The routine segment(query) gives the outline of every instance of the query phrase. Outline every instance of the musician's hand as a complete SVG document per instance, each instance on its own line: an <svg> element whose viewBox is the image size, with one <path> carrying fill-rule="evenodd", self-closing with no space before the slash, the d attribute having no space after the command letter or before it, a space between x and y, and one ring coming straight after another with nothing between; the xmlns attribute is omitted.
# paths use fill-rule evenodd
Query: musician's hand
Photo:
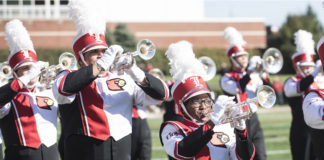
<svg viewBox="0 0 324 160"><path fill-rule="evenodd" d="M247 69L250 73L251 72L255 71L255 69L256 69L258 65L262 65L262 58L261 60L260 56L254 56L250 59L249 64L249 65Z"/></svg>
<svg viewBox="0 0 324 160"><path fill-rule="evenodd" d="M96 61L96 64L100 69L101 67L100 71L105 70L103 71L107 71L109 68L113 63L118 52L118 54L121 54L123 52L123 48L121 46L117 45L113 45L109 47L105 52L101 58Z"/></svg>
<svg viewBox="0 0 324 160"><path fill-rule="evenodd" d="M243 119L240 119L236 125L235 128L239 130L241 130L241 131L246 129L246 122L245 121L247 120Z"/></svg>
<svg viewBox="0 0 324 160"><path fill-rule="evenodd" d="M236 97L230 97L223 95L219 95L221 96L218 96L217 100L214 106L213 105L214 112L211 116L211 121L216 125L220 124L225 111L226 107L230 107L228 106L233 105L235 104L234 99Z"/></svg>
<svg viewBox="0 0 324 160"><path fill-rule="evenodd" d="M147 83L145 79L145 75L144 71L139 68L136 64L135 60L133 61L134 63L129 69L125 70L126 73L131 76L134 81L137 82L141 83L142 85L146 85Z"/></svg>
<svg viewBox="0 0 324 160"><path fill-rule="evenodd" d="M27 86L27 88L31 88L35 86L38 79L39 75L41 72L40 73L41 66L36 63L33 63L30 68L26 74L18 78L19 81L25 86Z"/></svg>
<svg viewBox="0 0 324 160"><path fill-rule="evenodd" d="M120 54L122 55L117 55L117 57L116 57L114 62L116 71L120 72L119 73L119 74L123 74L123 70L124 71L132 67L133 64L131 63L135 62L135 60L131 55L127 54Z"/></svg>

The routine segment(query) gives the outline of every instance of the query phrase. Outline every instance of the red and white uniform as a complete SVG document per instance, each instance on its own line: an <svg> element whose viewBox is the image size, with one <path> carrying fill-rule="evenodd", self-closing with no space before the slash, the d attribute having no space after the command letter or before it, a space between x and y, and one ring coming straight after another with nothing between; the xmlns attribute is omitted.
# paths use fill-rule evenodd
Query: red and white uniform
<svg viewBox="0 0 324 160"><path fill-rule="evenodd" d="M235 95L237 100L240 102L248 100L246 99L249 98L254 98L258 87L261 87L259 86L263 85L263 81L261 79L258 74L251 74L250 76L251 80L247 83L245 90L245 92L243 91L242 90L239 83L239 80L243 78L246 74L246 72L242 73L243 72L237 72L233 71L225 74L221 79L221 88L226 92L231 95Z"/></svg>
<svg viewBox="0 0 324 160"><path fill-rule="evenodd" d="M300 82L302 78L303 77L297 76L287 79L284 85L284 92L286 97L291 97L304 96L304 92L300 91ZM324 77L322 76L316 76L314 79L314 81L309 87L306 91L307 92L308 90L324 88Z"/></svg>
<svg viewBox="0 0 324 160"><path fill-rule="evenodd" d="M80 91L76 93L67 93L63 90L66 78L70 71L63 71L58 77L53 87L54 94L60 105L60 110L69 107L79 110L79 115L73 115L77 118L81 117L83 134L87 136L102 140L106 140L111 136L117 141L132 132L132 105L140 105L144 106L156 104L160 104L164 99L168 98L168 89L165 83L161 81L163 83L166 97L162 99L155 99L148 95L127 75L119 76L113 73L109 73L94 80ZM64 104L70 104L75 101L76 97L78 100L78 106L68 105L64 106ZM71 128L70 135L74 132L73 128L79 126L70 125L72 126L65 126ZM81 123L80 121L75 123Z"/></svg>
<svg viewBox="0 0 324 160"><path fill-rule="evenodd" d="M307 125L315 129L324 129L324 118L323 114L324 110L324 89L317 89L315 90L311 90L305 97L303 103L303 108L304 118Z"/></svg>
<svg viewBox="0 0 324 160"><path fill-rule="evenodd" d="M192 132L201 127L189 121L185 120L184 119L183 123L176 121L166 121L166 125L163 129L161 136L163 144L164 149L167 153L169 155L177 159L201 159L224 160L232 160L239 159L236 153L236 137L234 133L234 128L231 128L229 123L220 125L214 127L213 131L218 134L226 135L229 139L225 144L221 145L213 145L212 142L208 142L204 148L194 157L184 157L177 153L177 148L178 144L184 137L189 135ZM208 125L205 123L204 128L205 131L209 129ZM212 137L217 139L217 136Z"/></svg>
<svg viewBox="0 0 324 160"><path fill-rule="evenodd" d="M2 130L6 146L15 145L19 145L34 148L38 148L42 144L49 147L55 144L57 140L57 106L58 106L56 101L54 98L51 90L45 90L41 92L36 89L32 93L25 89L23 89L19 92L18 92L10 102L0 108L0 118L2 119ZM18 85L15 79L11 84Z"/></svg>

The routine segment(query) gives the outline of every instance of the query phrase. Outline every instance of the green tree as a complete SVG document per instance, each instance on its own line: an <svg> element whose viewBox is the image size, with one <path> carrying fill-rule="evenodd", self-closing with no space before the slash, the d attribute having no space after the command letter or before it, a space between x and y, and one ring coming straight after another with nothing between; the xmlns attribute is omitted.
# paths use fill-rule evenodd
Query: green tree
<svg viewBox="0 0 324 160"><path fill-rule="evenodd" d="M106 28L105 39L108 45L108 46L112 45L116 43L114 35L108 28Z"/></svg>
<svg viewBox="0 0 324 160"><path fill-rule="evenodd" d="M130 32L126 24L125 24L122 23L117 25L115 30L113 34L114 35L116 44L121 45L124 49L125 52L131 51L135 51L136 49L136 44L137 44L135 36Z"/></svg>
<svg viewBox="0 0 324 160"><path fill-rule="evenodd" d="M323 29L315 14L310 6L308 6L306 13L305 13L301 15L288 15L286 22L280 28L278 33L270 36L268 40L268 46L271 47L275 47L279 49L282 53L284 58L284 66L282 70L281 69L281 73L294 73L293 65L291 60L291 56L296 52L296 47L294 43L294 33L300 29L302 29L312 33L315 44L322 37L323 33Z"/></svg>

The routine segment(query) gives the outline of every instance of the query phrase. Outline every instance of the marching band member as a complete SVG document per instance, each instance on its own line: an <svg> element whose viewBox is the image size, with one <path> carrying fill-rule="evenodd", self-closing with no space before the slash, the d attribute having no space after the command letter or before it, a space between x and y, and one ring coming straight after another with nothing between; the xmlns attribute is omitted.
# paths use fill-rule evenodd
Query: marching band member
<svg viewBox="0 0 324 160"><path fill-rule="evenodd" d="M173 77L174 84L171 90L176 106L176 114L183 116L182 120L172 120L164 122L161 126L160 131L160 138L164 149L168 155L176 159L218 159L222 160L233 159L253 159L254 153L254 146L248 138L245 122L243 119L235 128L231 128L230 124L220 124L220 121L225 109L226 105L233 105L234 103L233 98L221 95L215 106L211 96L211 93L202 77L201 73L204 73L202 64L196 59L192 49L192 45L186 41L181 41L170 45L166 53L166 55L170 61L170 72Z"/></svg>
<svg viewBox="0 0 324 160"><path fill-rule="evenodd" d="M296 71L296 76L287 79L284 85L284 93L287 98L289 106L291 107L292 115L292 119L290 131L290 146L293 160L303 160L314 159L312 151L311 142L311 138L310 134L309 129L304 120L302 109L303 93L309 89L316 87L318 83L314 83L314 77L312 74L314 70L315 62L314 64L313 54L315 54L314 47L314 42L312 38L312 34L306 31L302 30L298 30L295 34L296 53L292 55L292 59L295 71Z"/></svg>
<svg viewBox="0 0 324 160"><path fill-rule="evenodd" d="M323 87L319 88L312 89L306 92L303 103L303 113L306 124L310 127L311 138L314 151L314 153L318 159L323 160L324 158L323 145L324 147L324 88ZM317 46L318 54L323 65L324 63L324 37L322 37L318 43Z"/></svg>
<svg viewBox="0 0 324 160"><path fill-rule="evenodd" d="M40 91L37 89L38 77L39 76L41 67L37 61L37 56L27 31L20 20L12 20L5 25L5 37L11 52L8 58L9 64L13 71L14 80L0 88L0 109L1 127L5 144L5 159L24 160L58 160L57 147L56 143L57 139L57 103L54 98L51 90Z"/></svg>
<svg viewBox="0 0 324 160"><path fill-rule="evenodd" d="M244 41L242 36L235 28L231 27L227 27L224 31L224 36L226 40L231 44L227 51L227 55L232 65L232 70L221 77L221 81L220 85L224 93L227 95L235 96L236 102L240 102L245 101L249 98L254 98L256 91L258 87L264 84L270 84L267 78L262 80L258 74L252 73L259 64L261 64L261 59L258 55L251 58L249 68L248 65L248 53L245 47L246 42ZM259 122L258 117L255 112L252 117L246 121L247 129L248 127L248 136L252 141L255 146L256 150L255 155L255 160L266 160L266 153L263 132ZM255 105L254 103L250 105Z"/></svg>
<svg viewBox="0 0 324 160"><path fill-rule="evenodd" d="M71 16L75 24L78 33L73 42L73 50L81 68L75 71L71 70L67 70L58 75L57 79L53 87L53 91L59 103L59 110L62 122L62 131L64 135L64 160L76 159L80 160L131 159L131 153L132 111L132 105L141 105L145 106L153 104L160 104L163 100L168 98L168 90L164 82L140 70L135 63L121 75L108 71L112 64L115 64L117 72L134 59L122 56L116 58L116 53L122 53L123 49L117 45L107 47L104 35L106 24L103 13L105 5L97 3L99 1L77 0L71 0L69 4Z"/></svg>

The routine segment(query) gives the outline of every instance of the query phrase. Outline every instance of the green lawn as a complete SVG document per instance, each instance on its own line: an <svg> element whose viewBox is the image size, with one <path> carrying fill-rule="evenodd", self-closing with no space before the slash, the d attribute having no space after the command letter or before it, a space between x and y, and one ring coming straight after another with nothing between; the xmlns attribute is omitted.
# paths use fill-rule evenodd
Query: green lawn
<svg viewBox="0 0 324 160"><path fill-rule="evenodd" d="M288 106L275 106L273 109L263 110L258 113L264 133L265 137L266 147L268 160L287 160L291 159L289 143L289 131L291 119L291 114ZM153 145L152 152L152 159L166 159L166 154L163 149L160 143L159 136L159 127L162 121L162 118L154 118L152 119L148 119L152 134L152 147Z"/></svg>

